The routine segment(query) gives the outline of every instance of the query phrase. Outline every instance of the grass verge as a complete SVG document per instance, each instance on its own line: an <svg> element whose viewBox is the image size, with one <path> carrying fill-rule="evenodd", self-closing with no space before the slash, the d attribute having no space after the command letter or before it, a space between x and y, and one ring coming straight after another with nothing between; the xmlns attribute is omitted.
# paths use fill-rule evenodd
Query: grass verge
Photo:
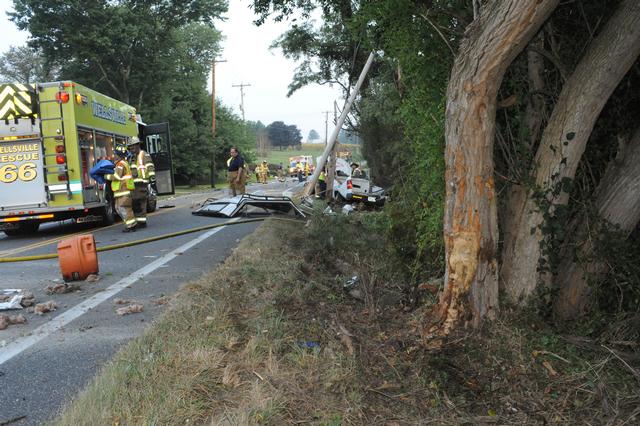
<svg viewBox="0 0 640 426"><path fill-rule="evenodd" d="M625 424L638 423L640 391L632 358L610 343L569 336L536 319L508 314L479 331L462 330L436 353L424 350L418 334L432 296L410 285L403 264L385 249L380 231L384 226L384 215L370 214L347 218L319 216L304 226L270 220L240 244L233 254L218 270L184 287L177 305L152 326L148 332L125 347L66 409L58 423L63 425L124 424L316 424L320 425L363 424ZM358 276L353 287L345 289L344 283L352 276Z"/></svg>

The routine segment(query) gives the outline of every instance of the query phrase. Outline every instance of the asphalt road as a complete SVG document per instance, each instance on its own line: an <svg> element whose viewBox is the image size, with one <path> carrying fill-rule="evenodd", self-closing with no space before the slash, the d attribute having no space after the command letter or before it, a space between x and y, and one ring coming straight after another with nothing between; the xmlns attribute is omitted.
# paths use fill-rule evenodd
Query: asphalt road
<svg viewBox="0 0 640 426"><path fill-rule="evenodd" d="M19 288L32 291L38 303L53 300L58 306L57 310L40 316L24 311L4 311L11 314L22 313L27 319L27 324L11 325L0 333L0 424L16 418L12 425L32 425L54 420L63 405L88 383L102 365L128 340L141 334L152 321L167 308L168 304L157 304L159 298L171 298L183 283L196 279L223 262L240 240L259 226L259 222L224 227L98 254L100 278L97 282L79 282L79 290L71 293L47 295L44 288L62 282L57 259L12 263L0 263L0 288ZM106 227L81 225L72 223L48 224L34 237L0 237L0 257L11 257L55 252L57 241L74 234L93 233L98 247L129 241L225 221L229 219L194 216L191 211L198 203L209 197L221 198L227 195L222 190L208 193L199 193L160 201L158 211L150 216L148 228L132 233L122 233L122 223ZM114 302L117 298L134 300L144 305L144 312L118 317ZM273 183L267 185L254 185L247 188L248 192L265 191L274 194L283 190L283 184Z"/></svg>

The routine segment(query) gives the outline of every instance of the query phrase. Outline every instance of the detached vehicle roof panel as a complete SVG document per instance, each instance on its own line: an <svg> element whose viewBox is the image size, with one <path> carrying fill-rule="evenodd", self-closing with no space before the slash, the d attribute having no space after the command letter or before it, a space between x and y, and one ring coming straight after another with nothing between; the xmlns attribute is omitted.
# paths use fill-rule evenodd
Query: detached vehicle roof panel
<svg viewBox="0 0 640 426"><path fill-rule="evenodd" d="M213 199L206 200L201 206L191 213L195 215L223 217L229 218L238 216L248 207L254 207L285 214L293 212L297 216L306 217L304 213L296 206L290 198L282 196L270 196L262 195L244 194L234 197L226 198L217 200Z"/></svg>

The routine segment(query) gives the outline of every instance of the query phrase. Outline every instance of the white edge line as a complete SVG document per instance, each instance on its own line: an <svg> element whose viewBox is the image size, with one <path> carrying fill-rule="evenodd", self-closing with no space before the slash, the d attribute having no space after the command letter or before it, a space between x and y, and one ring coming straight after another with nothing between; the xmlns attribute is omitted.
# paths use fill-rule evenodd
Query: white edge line
<svg viewBox="0 0 640 426"><path fill-rule="evenodd" d="M177 248L129 275L112 285L59 315L48 322L36 328L31 335L16 339L3 348L0 348L0 365L1 365L63 327L121 291L175 258L181 253L185 251L218 232L227 227L223 226L211 230ZM235 222L238 218L230 220Z"/></svg>

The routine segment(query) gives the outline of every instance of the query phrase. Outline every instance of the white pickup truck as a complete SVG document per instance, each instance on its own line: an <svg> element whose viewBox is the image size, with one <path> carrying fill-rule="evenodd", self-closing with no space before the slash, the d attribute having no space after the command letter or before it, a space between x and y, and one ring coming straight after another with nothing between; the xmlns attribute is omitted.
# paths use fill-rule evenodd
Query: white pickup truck
<svg viewBox="0 0 640 426"><path fill-rule="evenodd" d="M361 177L340 176L340 172L334 181L334 198L344 202L361 202L366 204L382 206L386 199L385 192L383 188L373 185L369 179L365 176Z"/></svg>

